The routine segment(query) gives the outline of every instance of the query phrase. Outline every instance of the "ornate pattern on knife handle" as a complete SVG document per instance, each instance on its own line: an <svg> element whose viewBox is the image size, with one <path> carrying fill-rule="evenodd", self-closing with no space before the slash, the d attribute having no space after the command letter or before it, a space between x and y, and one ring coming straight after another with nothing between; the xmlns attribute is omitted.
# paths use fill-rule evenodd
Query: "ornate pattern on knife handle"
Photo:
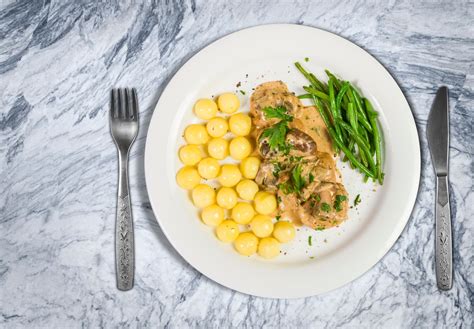
<svg viewBox="0 0 474 329"><path fill-rule="evenodd" d="M447 176L438 176L436 184L436 207L435 211L436 223L436 230L435 257L437 281L439 289L446 290L451 289L453 280L452 249L452 241L451 222L448 187L448 180Z"/></svg>

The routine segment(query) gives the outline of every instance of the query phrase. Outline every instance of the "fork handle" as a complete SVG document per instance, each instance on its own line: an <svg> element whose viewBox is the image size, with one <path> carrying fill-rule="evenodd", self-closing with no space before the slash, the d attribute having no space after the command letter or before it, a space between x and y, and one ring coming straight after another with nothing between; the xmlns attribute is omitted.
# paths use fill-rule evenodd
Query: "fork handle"
<svg viewBox="0 0 474 329"><path fill-rule="evenodd" d="M119 151L119 169L118 192L116 216L115 256L116 260L116 273L117 287L119 290L126 291L132 289L134 281L134 238L133 221L129 191L128 166L128 150L126 151Z"/></svg>
<svg viewBox="0 0 474 329"><path fill-rule="evenodd" d="M452 288L453 275L452 252L452 241L451 222L449 196L449 189L448 178L445 174L444 176L437 176L436 185L436 206L435 210L436 226L435 231L436 235L435 250L435 263L437 283L439 289L444 290L448 290Z"/></svg>

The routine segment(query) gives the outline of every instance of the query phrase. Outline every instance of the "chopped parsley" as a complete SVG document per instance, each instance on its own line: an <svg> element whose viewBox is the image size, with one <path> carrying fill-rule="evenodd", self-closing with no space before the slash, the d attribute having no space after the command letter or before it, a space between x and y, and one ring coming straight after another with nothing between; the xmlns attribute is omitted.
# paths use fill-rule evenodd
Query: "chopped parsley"
<svg viewBox="0 0 474 329"><path fill-rule="evenodd" d="M293 116L289 115L286 108L282 106L277 106L279 107L265 107L263 110L264 114L267 119L275 118L280 119L283 121L291 122L293 120Z"/></svg>
<svg viewBox="0 0 474 329"><path fill-rule="evenodd" d="M334 205L334 209L339 212L340 211L342 210L342 206L341 203L346 200L347 200L347 197L344 195L336 195L335 201L333 207Z"/></svg>
<svg viewBox="0 0 474 329"><path fill-rule="evenodd" d="M358 206L356 205L360 204L361 200L360 195L359 193L354 200L354 206Z"/></svg>
<svg viewBox="0 0 474 329"><path fill-rule="evenodd" d="M278 221L281 219L281 215L277 215L275 218L277 222Z"/></svg>
<svg viewBox="0 0 474 329"><path fill-rule="evenodd" d="M273 163L273 168L274 168L272 173L275 178L279 178L279 174L283 169L282 164L278 162L273 162L272 165Z"/></svg>
<svg viewBox="0 0 474 329"><path fill-rule="evenodd" d="M309 183L315 182L314 181L314 176L311 172L309 175L308 181L309 179Z"/></svg>
<svg viewBox="0 0 474 329"><path fill-rule="evenodd" d="M291 177L292 179L293 185L296 191L299 192L303 189L306 183L304 179L301 175L301 171L302 171L300 163L293 168Z"/></svg>
<svg viewBox="0 0 474 329"><path fill-rule="evenodd" d="M238 91L243 95L247 94L246 93L245 91L241 90Z"/></svg>
<svg viewBox="0 0 474 329"><path fill-rule="evenodd" d="M321 207L321 210L325 212L330 212L331 208L331 207L328 203L324 202L323 202L320 207Z"/></svg>
<svg viewBox="0 0 474 329"><path fill-rule="evenodd" d="M264 130L260 138L268 138L268 143L271 150L277 150L285 152L288 150L288 147L285 140L286 135L288 131L288 123L285 121L281 121L276 124Z"/></svg>
<svg viewBox="0 0 474 329"><path fill-rule="evenodd" d="M308 62L310 60L308 59L310 58L306 57L304 58L305 62Z"/></svg>
<svg viewBox="0 0 474 329"><path fill-rule="evenodd" d="M317 231L321 231L325 229L325 227L321 226L319 226L314 229Z"/></svg>
<svg viewBox="0 0 474 329"><path fill-rule="evenodd" d="M309 236L308 239L308 245L311 246L312 246L312 236Z"/></svg>
<svg viewBox="0 0 474 329"><path fill-rule="evenodd" d="M321 201L321 198L319 194L316 194L315 199L318 203L319 202Z"/></svg>

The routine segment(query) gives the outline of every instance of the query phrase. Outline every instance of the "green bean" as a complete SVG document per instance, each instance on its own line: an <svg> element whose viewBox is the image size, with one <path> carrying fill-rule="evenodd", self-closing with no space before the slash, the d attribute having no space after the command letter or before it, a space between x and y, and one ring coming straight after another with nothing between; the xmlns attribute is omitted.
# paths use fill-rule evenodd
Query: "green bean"
<svg viewBox="0 0 474 329"><path fill-rule="evenodd" d="M373 130L373 135L375 147L376 163L376 170L377 174L376 177L377 177L380 184L383 184L383 178L381 158L381 150L380 143L381 145L381 140L376 120L377 115L368 99L365 99L365 103L367 110L369 114L369 120L372 126Z"/></svg>
<svg viewBox="0 0 474 329"><path fill-rule="evenodd" d="M342 89L341 88L341 81L332 73L328 70L326 69L325 71L329 79L331 79L331 77L334 81L334 87L338 90Z"/></svg>
<svg viewBox="0 0 474 329"><path fill-rule="evenodd" d="M349 103L347 109L346 113L347 113L348 120L350 124L355 131L358 131L358 127L357 122L355 117L354 108L354 103Z"/></svg>
<svg viewBox="0 0 474 329"><path fill-rule="evenodd" d="M304 94L296 96L300 99L312 99L313 96L312 95L308 93L309 94Z"/></svg>
<svg viewBox="0 0 474 329"><path fill-rule="evenodd" d="M341 130L339 126L339 122L341 117L340 113L337 112L336 101L333 84L334 82L333 78L330 78L328 82L329 95L330 109L333 116L333 119L335 130L339 138L344 142L344 139Z"/></svg>
<svg viewBox="0 0 474 329"><path fill-rule="evenodd" d="M354 131L349 125L344 122L341 122L339 123L341 127L348 131L349 135L354 139L358 146L361 159L364 162L368 162L369 165L375 169L376 169L376 166L371 156L365 156L370 154L369 146L366 143L357 132Z"/></svg>
<svg viewBox="0 0 474 329"><path fill-rule="evenodd" d="M340 113L341 105L343 98L345 94L349 87L349 85L348 83L344 83L339 92L337 95L336 100L336 106L338 110L339 114Z"/></svg>
<svg viewBox="0 0 474 329"><path fill-rule="evenodd" d="M313 101L317 108L319 113L325 124L328 129L328 131L331 127L331 122L323 108L323 104L321 102L317 97L313 95ZM336 153L339 153L339 148L336 143L336 145L334 145L334 148ZM334 137L332 136L331 137L334 141Z"/></svg>
<svg viewBox="0 0 474 329"><path fill-rule="evenodd" d="M329 96L326 94L320 91L308 86L304 86L303 89L309 93L314 95L324 100L329 101Z"/></svg>
<svg viewBox="0 0 474 329"><path fill-rule="evenodd" d="M328 129L331 136L338 146L346 155L351 163L353 163L355 167L359 168L361 171L370 177L375 177L374 173L373 173L366 167L356 159L352 153L348 150L342 142L337 136L335 131L333 127L331 127Z"/></svg>
<svg viewBox="0 0 474 329"><path fill-rule="evenodd" d="M349 96L350 101L356 104L357 113L362 115L357 115L357 118L360 123L369 131L370 131L371 133L372 129L370 124L365 117L365 120L364 117L365 113L360 111L363 111L363 109L361 110L357 104L357 101L353 93L354 89L352 87L348 89L347 93Z"/></svg>
<svg viewBox="0 0 474 329"><path fill-rule="evenodd" d="M327 93L328 91L327 85L319 80L313 73L309 73L309 74L311 78L314 81L313 86L314 84L316 88L317 87L322 91Z"/></svg>
<svg viewBox="0 0 474 329"><path fill-rule="evenodd" d="M353 93L356 104L359 111L359 112L365 120L367 120L367 116L364 110L361 100L360 96L356 89L351 85L351 90Z"/></svg>
<svg viewBox="0 0 474 329"><path fill-rule="evenodd" d="M308 73L302 66L299 62L295 62L294 64L297 68L305 77L311 84L313 87L317 89L320 88L321 91L325 91L323 83L320 82L312 73Z"/></svg>

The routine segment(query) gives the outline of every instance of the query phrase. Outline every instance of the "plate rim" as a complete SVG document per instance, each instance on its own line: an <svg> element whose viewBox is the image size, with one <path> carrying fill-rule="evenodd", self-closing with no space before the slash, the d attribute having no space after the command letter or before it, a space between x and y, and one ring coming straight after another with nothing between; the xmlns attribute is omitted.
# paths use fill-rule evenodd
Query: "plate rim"
<svg viewBox="0 0 474 329"><path fill-rule="evenodd" d="M223 286L232 290L251 295L266 298L283 298L287 299L300 298L324 294L339 288L359 278L366 273L382 260L392 248L400 237L411 217L416 202L421 180L421 152L419 132L416 125L415 117L407 98L400 87L397 81L392 75L388 69L384 66L370 53L353 42L336 34L323 29L307 25L295 24L263 24L241 29L227 34L202 47L201 49L188 58L186 62L179 67L168 81L162 92L155 106L148 126L145 145L144 164L145 183L148 196L155 218L161 229L171 245L176 251L188 264L211 280ZM308 289L309 293L297 294L265 294L257 293L252 289L247 289L233 286L216 277L211 273L199 267L199 264L193 264L175 244L162 223L157 211L158 207L155 203L150 194L149 163L151 142L150 141L149 133L153 126L153 121L157 119L159 111L160 105L169 86L186 67L192 63L193 59L206 51L211 47L221 42L245 31L253 30L272 27L279 28L292 28L313 29L329 35L329 36L350 44L356 47L371 59L374 64L378 66L383 70L398 89L409 112L410 117L409 128L414 134L414 165L413 169L416 170L415 180L412 183L408 199L410 201L401 215L402 220L398 221L391 233L390 238L386 240L383 246L381 245L377 257L370 261L368 265L353 275L352 279L341 282L327 289L318 289L321 291L315 293Z"/></svg>

